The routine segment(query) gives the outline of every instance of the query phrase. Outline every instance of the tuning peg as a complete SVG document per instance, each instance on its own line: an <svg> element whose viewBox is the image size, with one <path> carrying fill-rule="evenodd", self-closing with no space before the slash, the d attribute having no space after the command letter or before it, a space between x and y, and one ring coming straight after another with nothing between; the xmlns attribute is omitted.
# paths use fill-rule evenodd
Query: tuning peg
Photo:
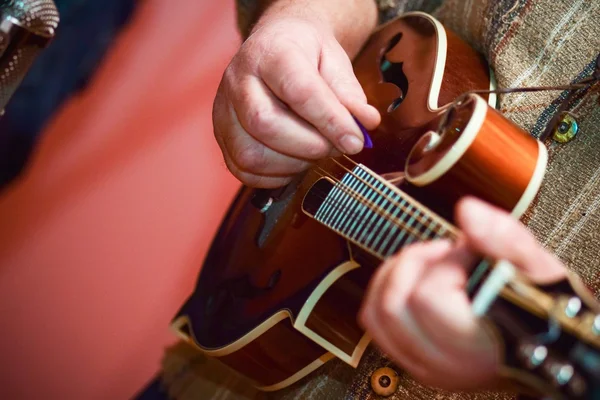
<svg viewBox="0 0 600 400"><path fill-rule="evenodd" d="M524 358L526 362L528 367L532 369L537 367L541 365L546 359L548 354L548 350L545 346L541 345L537 345L528 343L521 346L521 350L520 348L522 358Z"/></svg>
<svg viewBox="0 0 600 400"><path fill-rule="evenodd" d="M582 305L581 299L578 297L572 297L570 298L569 298L564 309L565 315L570 318L574 318L578 314L581 309Z"/></svg>
<svg viewBox="0 0 600 400"><path fill-rule="evenodd" d="M595 316L592 326L592 333L597 336L600 336L600 315L596 315L598 316Z"/></svg>
<svg viewBox="0 0 600 400"><path fill-rule="evenodd" d="M543 371L551 380L556 387L560 387L576 397L583 395L585 393L586 387L585 381L578 375L572 365L553 361L547 361L543 366Z"/></svg>
<svg viewBox="0 0 600 400"><path fill-rule="evenodd" d="M568 364L554 363L548 363L548 369L554 380L554 382L560 386L563 386L569 383L573 377L575 372L573 366Z"/></svg>

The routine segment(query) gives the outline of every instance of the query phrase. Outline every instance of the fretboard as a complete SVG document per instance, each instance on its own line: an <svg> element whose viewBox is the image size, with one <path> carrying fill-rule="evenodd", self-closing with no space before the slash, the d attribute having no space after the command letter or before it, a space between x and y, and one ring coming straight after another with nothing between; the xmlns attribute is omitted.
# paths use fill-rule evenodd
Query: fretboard
<svg viewBox="0 0 600 400"><path fill-rule="evenodd" d="M359 165L337 182L333 183L327 179L323 179L313 186L305 198L304 207L315 219L354 243L382 258L386 258L412 242L443 237L448 233L444 225L432 216L412 198L398 190L391 188Z"/></svg>

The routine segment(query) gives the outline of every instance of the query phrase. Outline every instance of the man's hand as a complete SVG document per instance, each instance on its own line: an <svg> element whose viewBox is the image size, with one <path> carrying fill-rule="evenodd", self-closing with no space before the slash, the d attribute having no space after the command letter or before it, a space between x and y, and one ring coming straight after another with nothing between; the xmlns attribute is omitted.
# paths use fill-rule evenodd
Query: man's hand
<svg viewBox="0 0 600 400"><path fill-rule="evenodd" d="M472 312L465 288L468 272L466 268L477 254L510 261L532 280L541 283L557 281L565 276L566 271L559 261L541 247L523 225L506 213L474 199L465 199L457 206L457 222L464 235L458 244L442 241L425 242L409 246L383 264L372 279L359 320L383 351L408 372L423 383L451 390L490 388L496 384L498 360L496 344L489 333L484 330Z"/></svg>
<svg viewBox="0 0 600 400"><path fill-rule="evenodd" d="M339 18L329 19L311 10L307 3L317 7L322 1L296 1L285 7L274 7L259 22L226 69L214 103L213 116L215 135L230 171L245 184L256 187L276 187L286 184L293 175L307 169L313 161L340 153L355 154L362 149L364 139L353 115L368 129L374 129L381 120L376 109L367 104L366 97L354 74L349 56L338 40L348 43L339 26L333 26ZM302 12L294 12L294 6L303 4ZM349 48L356 48L355 38ZM374 7L373 0L363 0L369 3Z"/></svg>

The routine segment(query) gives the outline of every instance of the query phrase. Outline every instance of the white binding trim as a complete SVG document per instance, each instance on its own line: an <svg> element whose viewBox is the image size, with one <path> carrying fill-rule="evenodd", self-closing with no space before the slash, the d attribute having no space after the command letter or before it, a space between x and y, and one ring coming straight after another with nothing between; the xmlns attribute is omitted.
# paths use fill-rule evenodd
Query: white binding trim
<svg viewBox="0 0 600 400"><path fill-rule="evenodd" d="M431 83L428 99L428 107L430 111L436 111L440 110L438 102L445 70L445 66L446 62L448 45L446 33L444 26L436 19L426 14L421 14L432 22L435 28L437 35L437 48L434 72Z"/></svg>
<svg viewBox="0 0 600 400"><path fill-rule="evenodd" d="M201 346L193 341L189 337L179 330L184 324L188 324L189 329L192 329L187 316L183 316L175 320L171 326L179 337L187 341L192 343L206 354L213 357L223 357L239 350L257 338L270 329L275 325L288 317L293 320L289 310L280 310L242 337L231 343L223 347L216 349L208 349Z"/></svg>
<svg viewBox="0 0 600 400"><path fill-rule="evenodd" d="M352 354L346 353L309 328L305 325L315 306L326 291L338 280L347 273L361 266L353 260L341 264L328 274L319 284L311 294L305 303L297 317L294 327L303 334L340 359L353 367L357 367L360 360L370 341L369 336L365 333L358 344L354 349Z"/></svg>
<svg viewBox="0 0 600 400"><path fill-rule="evenodd" d="M416 177L410 177L409 168L405 168L406 174L406 179L413 184L417 186L423 186L428 185L442 176L456 164L464 154L477 136L486 117L488 105L479 95L469 96L474 99L475 105L473 115L462 133L453 146L448 151L431 169ZM408 160L411 159L409 154Z"/></svg>
<svg viewBox="0 0 600 400"><path fill-rule="evenodd" d="M320 367L324 364L329 361L335 357L332 353L327 353L322 356L311 363L285 380L273 385L261 387L257 386L257 389L268 392L272 391L276 391L284 388L291 385L304 377Z"/></svg>
<svg viewBox="0 0 600 400"><path fill-rule="evenodd" d="M178 317L170 326L176 335L192 345L208 356L215 357L223 357L241 349L283 320L289 318L296 329L309 339L315 342L329 352L284 380L276 384L257 388L263 391L273 391L282 389L296 382L315 370L328 361L335 357L339 358L352 366L356 368L370 341L370 337L365 333L355 348L352 355L347 354L305 326L307 320L318 301L328 289L340 278L348 272L360 267L352 258L350 250L350 260L339 265L326 276L313 291L306 301L295 320L289 310L280 310L242 337L223 347L216 349L205 349L180 329L186 324L191 331L192 329L189 318L185 316Z"/></svg>
<svg viewBox="0 0 600 400"><path fill-rule="evenodd" d="M498 109L499 105L498 98L496 93L489 93L488 98L488 103L492 108L497 109ZM490 84L489 89L492 90L496 90L497 88L497 83L494 71L493 71L490 66L489 70L490 78Z"/></svg>
<svg viewBox="0 0 600 400"><path fill-rule="evenodd" d="M499 260L494 266L489 276L479 290L472 303L472 309L474 314L480 317L484 315L503 289L516 275L516 268L509 262L505 260Z"/></svg>
<svg viewBox="0 0 600 400"><path fill-rule="evenodd" d="M384 29L388 25L406 17L417 16L421 17L427 20L433 25L437 35L437 48L436 57L430 89L428 96L427 103L428 109L433 112L438 111L442 108L438 104L439 96L441 89L444 74L447 55L448 42L445 28L436 18L426 13L419 11L413 11L404 13L397 17L379 26L374 32L374 33Z"/></svg>
<svg viewBox="0 0 600 400"><path fill-rule="evenodd" d="M535 198L541 186L545 173L548 160L548 156L547 149L541 141L538 141L538 157L536 166L527 187L511 213L512 216L518 219L523 215Z"/></svg>

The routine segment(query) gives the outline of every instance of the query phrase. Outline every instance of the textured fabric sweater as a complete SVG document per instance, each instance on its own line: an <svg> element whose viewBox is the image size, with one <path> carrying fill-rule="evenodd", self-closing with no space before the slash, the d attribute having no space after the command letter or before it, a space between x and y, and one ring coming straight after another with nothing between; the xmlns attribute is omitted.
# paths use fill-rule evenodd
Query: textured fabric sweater
<svg viewBox="0 0 600 400"><path fill-rule="evenodd" d="M377 0L381 24L406 11L420 10L430 13L484 55L495 73L499 88L575 83L591 74L600 49L600 0ZM567 267L579 274L596 295L600 294L600 182L600 84L595 84L572 102L569 109L579 128L577 136L567 143L558 143L551 138L545 141L549 154L549 165L537 200L523 220L543 245L558 256ZM335 359L289 388L270 394L256 392L213 362L180 343L165 356L165 381L172 397L182 399L206 399L216 395L221 399L247 398L306 399L379 399L370 386L370 377L374 370L391 364L373 347L367 351L356 370ZM499 108L506 117L514 121L536 137L540 135L568 92L551 91L538 93L501 96ZM399 388L389 399L429 400L434 399L511 399L511 395L499 393L450 393L421 385L399 370L400 378ZM239 27L243 35L247 34L256 12L256 1L238 0Z"/></svg>

